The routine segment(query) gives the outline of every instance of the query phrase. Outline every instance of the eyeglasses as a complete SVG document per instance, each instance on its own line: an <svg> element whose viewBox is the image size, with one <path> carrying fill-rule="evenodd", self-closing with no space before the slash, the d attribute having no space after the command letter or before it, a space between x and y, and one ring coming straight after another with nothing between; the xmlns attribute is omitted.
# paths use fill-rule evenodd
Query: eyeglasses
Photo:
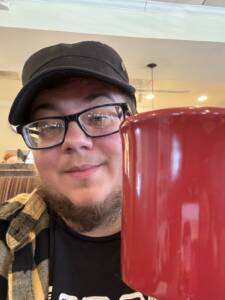
<svg viewBox="0 0 225 300"><path fill-rule="evenodd" d="M119 131L120 124L125 118L127 116L131 115L131 111L127 103L115 103L109 104L99 105L82 111L78 113L65 116L58 116L39 119L33 122L23 125L17 126L17 133L21 134L28 148L35 150L46 149L52 148L60 145L64 142L69 122L75 121L83 132L89 137L101 137L113 134Z"/></svg>

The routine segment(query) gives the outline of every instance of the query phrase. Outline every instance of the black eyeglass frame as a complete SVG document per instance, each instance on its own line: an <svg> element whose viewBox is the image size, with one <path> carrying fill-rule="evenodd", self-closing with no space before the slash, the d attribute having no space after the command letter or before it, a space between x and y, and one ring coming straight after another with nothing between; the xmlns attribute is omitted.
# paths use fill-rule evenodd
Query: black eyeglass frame
<svg viewBox="0 0 225 300"><path fill-rule="evenodd" d="M28 148L32 150L39 150L50 149L61 145L64 143L66 135L68 128L68 124L73 121L77 123L80 128L85 134L87 136L93 138L108 136L116 133L119 132L119 129L113 132L107 134L101 135L91 135L87 133L80 123L79 118L83 113L90 111L97 108L115 106L120 106L122 110L123 115L123 119L124 121L127 116L132 116L132 112L130 108L128 103L125 102L121 103L111 103L100 105L94 106L90 108L80 111L80 112L64 116L54 116L42 118L36 120L32 122L30 122L26 124L18 125L16 128L16 132L21 135L22 135L24 141ZM51 119L60 119L64 121L65 122L65 126L64 135L61 142L55 145L47 147L42 148L32 147L29 145L29 141L26 136L26 133L24 133L24 130L26 126L34 122L40 121L43 120L49 120Z"/></svg>

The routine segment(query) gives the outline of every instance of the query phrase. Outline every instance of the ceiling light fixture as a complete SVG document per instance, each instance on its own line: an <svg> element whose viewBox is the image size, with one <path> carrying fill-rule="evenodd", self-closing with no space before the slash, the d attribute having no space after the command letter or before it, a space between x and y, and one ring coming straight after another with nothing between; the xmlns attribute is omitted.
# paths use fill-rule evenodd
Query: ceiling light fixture
<svg viewBox="0 0 225 300"><path fill-rule="evenodd" d="M153 100L155 97L155 95L151 93L149 94L148 94L144 97L149 100Z"/></svg>
<svg viewBox="0 0 225 300"><path fill-rule="evenodd" d="M153 69L158 66L157 65L156 63L150 63L146 66L151 69L151 93L146 96L147 99L152 100L155 98L154 91L154 73ZM152 109L153 107L153 100L152 102Z"/></svg>
<svg viewBox="0 0 225 300"><path fill-rule="evenodd" d="M197 98L199 102L204 102L208 100L208 97L206 95L202 95Z"/></svg>

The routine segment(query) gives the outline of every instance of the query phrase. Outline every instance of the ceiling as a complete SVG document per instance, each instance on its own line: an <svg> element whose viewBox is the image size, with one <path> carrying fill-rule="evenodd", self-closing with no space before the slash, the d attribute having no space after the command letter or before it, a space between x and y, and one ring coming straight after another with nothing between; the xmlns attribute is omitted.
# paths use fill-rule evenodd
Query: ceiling
<svg viewBox="0 0 225 300"><path fill-rule="evenodd" d="M132 82L138 89L151 91L151 72L145 65L153 62L159 65L154 70L154 81L155 97L153 101L146 98L147 93L137 93L139 111L165 107L178 106L206 105L225 106L225 12L225 0L186 0L182 1L134 0L130 1L122 0L109 1L87 0L78 1L40 0L32 0L8 1L0 0L0 107L9 107L13 99L21 86L20 79L21 70L24 62L29 55L42 47L61 42L75 42L83 40L99 40L108 44L115 48L124 59ZM197 102L197 97L206 93L209 99L203 103Z"/></svg>
<svg viewBox="0 0 225 300"><path fill-rule="evenodd" d="M225 0L150 0L149 3L150 1L155 2L162 2L182 4L196 5L213 6L225 7Z"/></svg>

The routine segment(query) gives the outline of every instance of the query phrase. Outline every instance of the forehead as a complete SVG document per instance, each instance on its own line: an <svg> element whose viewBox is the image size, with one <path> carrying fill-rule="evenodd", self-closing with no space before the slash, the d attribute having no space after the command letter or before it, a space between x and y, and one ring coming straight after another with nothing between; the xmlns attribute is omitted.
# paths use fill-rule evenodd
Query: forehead
<svg viewBox="0 0 225 300"><path fill-rule="evenodd" d="M95 104L99 104L103 103L107 100L114 102L124 102L125 94L121 90L116 87L99 80L94 79L76 78L70 78L61 82L53 83L44 89L40 91L34 100L31 108L31 112L34 112L39 109L64 106L70 101L76 106L81 106L81 109L91 103Z"/></svg>

